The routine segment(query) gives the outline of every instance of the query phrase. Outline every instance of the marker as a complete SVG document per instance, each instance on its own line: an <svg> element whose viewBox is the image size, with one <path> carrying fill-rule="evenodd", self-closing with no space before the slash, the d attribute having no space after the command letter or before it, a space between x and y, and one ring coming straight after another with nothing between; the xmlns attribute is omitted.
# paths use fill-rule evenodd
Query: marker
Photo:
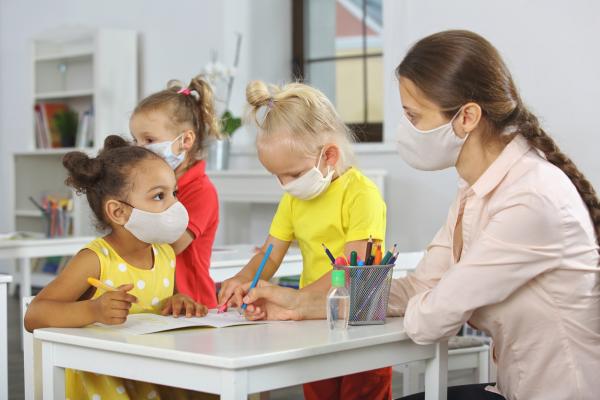
<svg viewBox="0 0 600 400"><path fill-rule="evenodd" d="M359 260L357 264L357 266L361 267L365 265L364 262L365 261Z"/></svg>
<svg viewBox="0 0 600 400"><path fill-rule="evenodd" d="M366 259L365 265L369 266L373 265L373 264L375 257L372 255L370 255L367 260Z"/></svg>
<svg viewBox="0 0 600 400"><path fill-rule="evenodd" d="M340 266L347 266L348 264L346 259L347 258L339 256L335 261L335 265Z"/></svg>
<svg viewBox="0 0 600 400"><path fill-rule="evenodd" d="M92 277L88 277L87 282L92 286L105 291L108 292L114 292L119 291L118 289L103 282L97 279ZM135 304L137 304L141 307L146 310L153 311L154 309L153 307L147 306L142 305L138 303Z"/></svg>
<svg viewBox="0 0 600 400"><path fill-rule="evenodd" d="M335 264L336 261L333 255L329 249L328 249L324 243L322 243L322 245L324 249L326 254L329 258L330 259L332 264Z"/></svg>
<svg viewBox="0 0 600 400"><path fill-rule="evenodd" d="M386 265L388 264L390 259L393 257L393 253L391 251L387 251L381 262L381 265Z"/></svg>
<svg viewBox="0 0 600 400"><path fill-rule="evenodd" d="M255 288L262 273L266 264L267 260L268 260L273 248L273 244L269 244L266 251L264 256L258 268L251 284L249 288L249 291ZM244 303L243 303L241 307L242 310L246 310L248 304Z"/></svg>
<svg viewBox="0 0 600 400"><path fill-rule="evenodd" d="M372 251L373 241L371 234L367 243L367 245L365 255L365 261L368 261L370 256L371 256Z"/></svg>
<svg viewBox="0 0 600 400"><path fill-rule="evenodd" d="M223 313L227 311L228 307L227 302L230 300L226 300L228 301L226 302L222 305L217 308L217 314L219 314Z"/></svg>
<svg viewBox="0 0 600 400"><path fill-rule="evenodd" d="M356 251L352 251L350 255L350 265L353 266L357 266L357 253Z"/></svg>

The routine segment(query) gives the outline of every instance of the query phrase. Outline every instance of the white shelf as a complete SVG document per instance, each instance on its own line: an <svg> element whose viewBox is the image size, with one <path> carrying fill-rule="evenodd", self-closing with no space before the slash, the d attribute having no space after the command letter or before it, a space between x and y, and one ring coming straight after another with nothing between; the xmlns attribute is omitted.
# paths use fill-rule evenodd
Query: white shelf
<svg viewBox="0 0 600 400"><path fill-rule="evenodd" d="M87 89L83 90L79 90L63 91L43 93L38 93L34 95L36 100L61 99L81 97L89 97L93 96L93 89Z"/></svg>
<svg viewBox="0 0 600 400"><path fill-rule="evenodd" d="M30 210L18 209L14 212L17 217L38 218L42 218L42 216L41 211L37 210Z"/></svg>
<svg viewBox="0 0 600 400"><path fill-rule="evenodd" d="M93 115L90 124L92 143L100 147L109 132L125 132L128 128L128 110L132 110L137 103L138 84L137 67L137 33L131 30L113 29L80 28L74 29L63 26L40 34L31 40L32 83L31 104L47 102L65 103L67 108L80 115L92 107ZM13 184L14 197L11 202L11 210L15 220L15 229L42 232L45 226L41 213L34 209L28 200L29 196L39 197L45 194L54 194L62 196L72 196L74 202L73 211L73 233L80 236L96 234L88 204L84 196L75 196L72 189L65 185L66 171L62 164L62 156L73 151L81 151L94 156L98 151L98 147L70 148L35 148L37 133L33 117L27 145L13 154L14 171Z"/></svg>
<svg viewBox="0 0 600 400"><path fill-rule="evenodd" d="M92 51L74 51L70 52L67 52L35 57L35 61L38 62L53 61L66 60L70 60L86 58L90 58L94 55Z"/></svg>
<svg viewBox="0 0 600 400"><path fill-rule="evenodd" d="M14 155L17 156L40 156L47 155L51 156L56 155L61 156L67 153L74 151L81 151L89 154L93 153L96 149L87 147L85 148L67 147L65 148L57 148L41 149L37 149L29 151L15 152Z"/></svg>

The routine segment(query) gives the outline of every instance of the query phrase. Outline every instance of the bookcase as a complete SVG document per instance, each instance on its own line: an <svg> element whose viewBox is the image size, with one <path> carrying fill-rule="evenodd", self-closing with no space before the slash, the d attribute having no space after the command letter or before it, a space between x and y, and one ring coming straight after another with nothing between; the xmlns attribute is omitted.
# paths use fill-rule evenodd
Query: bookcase
<svg viewBox="0 0 600 400"><path fill-rule="evenodd" d="M46 232L45 219L41 211L29 200L30 196L38 200L44 195L59 196L72 199L71 226L67 233L78 236L96 234L85 197L77 195L64 184L66 172L62 164L63 155L75 149L60 142L41 143L39 125L35 123L39 115L34 109L36 105L40 106L57 104L77 114L79 128L87 126L82 133L86 135L83 140L76 139L67 145L77 145L80 150L94 155L102 145L104 138L110 134L127 134L129 117L138 100L138 64L137 35L135 31L116 29L95 29L83 27L61 27L36 36L31 42L33 92L31 96L31 131L22 133L27 137L28 146L13 154L13 207L16 231ZM88 115L87 120L82 124L84 113Z"/></svg>

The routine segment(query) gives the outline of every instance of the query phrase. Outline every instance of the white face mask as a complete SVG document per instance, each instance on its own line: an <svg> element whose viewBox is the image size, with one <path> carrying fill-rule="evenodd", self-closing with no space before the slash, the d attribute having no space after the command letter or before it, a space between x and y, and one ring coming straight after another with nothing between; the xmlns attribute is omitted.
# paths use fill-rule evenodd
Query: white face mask
<svg viewBox="0 0 600 400"><path fill-rule="evenodd" d="M462 147L468 135L463 138L461 138L455 134L452 123L461 110L459 110L455 116L448 123L436 128L426 131L420 130L413 125L404 114L402 117L397 136L397 150L401 157L411 166L416 169L428 171L440 170L455 166Z"/></svg>
<svg viewBox="0 0 600 400"><path fill-rule="evenodd" d="M172 145L178 140L183 137L184 133L182 133L172 141L168 141L156 143L152 143L145 146L148 149L160 156L168 163L170 167L174 170L184 161L185 157L185 152L183 151L178 155L173 154L172 149Z"/></svg>
<svg viewBox="0 0 600 400"><path fill-rule="evenodd" d="M138 239L143 242L151 244L173 243L180 238L187 228L189 220L187 211L183 205L178 201L163 212L155 213L138 209L125 202L121 201L133 208L128 222L123 226Z"/></svg>
<svg viewBox="0 0 600 400"><path fill-rule="evenodd" d="M323 154L323 149L319 156L317 167L314 166L298 178L283 185L278 181L282 189L291 195L302 200L309 200L314 198L321 194L330 184L335 171L334 169L328 166L327 176L323 176L319 168L321 159Z"/></svg>

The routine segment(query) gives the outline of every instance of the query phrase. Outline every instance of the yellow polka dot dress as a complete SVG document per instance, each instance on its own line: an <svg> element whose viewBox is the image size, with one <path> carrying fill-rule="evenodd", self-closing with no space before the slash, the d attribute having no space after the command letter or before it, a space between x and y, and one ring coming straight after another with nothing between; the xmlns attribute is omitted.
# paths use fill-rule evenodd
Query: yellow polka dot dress
<svg viewBox="0 0 600 400"><path fill-rule="evenodd" d="M100 261L100 280L114 287L126 284L133 284L134 288L128 292L137 297L139 304L133 304L130 313L152 312L159 313L164 300L172 296L174 289L175 255L171 246L167 244L153 244L154 264L152 269L141 269L129 264L101 237L88 244L85 248L92 250L98 257ZM139 382L115 377L67 369L66 374L66 397L70 400L99 400L112 399L118 400L157 399L175 399L208 398L204 395L143 382ZM104 292L97 289L92 299L100 297ZM151 306L153 311L144 310L143 306Z"/></svg>

